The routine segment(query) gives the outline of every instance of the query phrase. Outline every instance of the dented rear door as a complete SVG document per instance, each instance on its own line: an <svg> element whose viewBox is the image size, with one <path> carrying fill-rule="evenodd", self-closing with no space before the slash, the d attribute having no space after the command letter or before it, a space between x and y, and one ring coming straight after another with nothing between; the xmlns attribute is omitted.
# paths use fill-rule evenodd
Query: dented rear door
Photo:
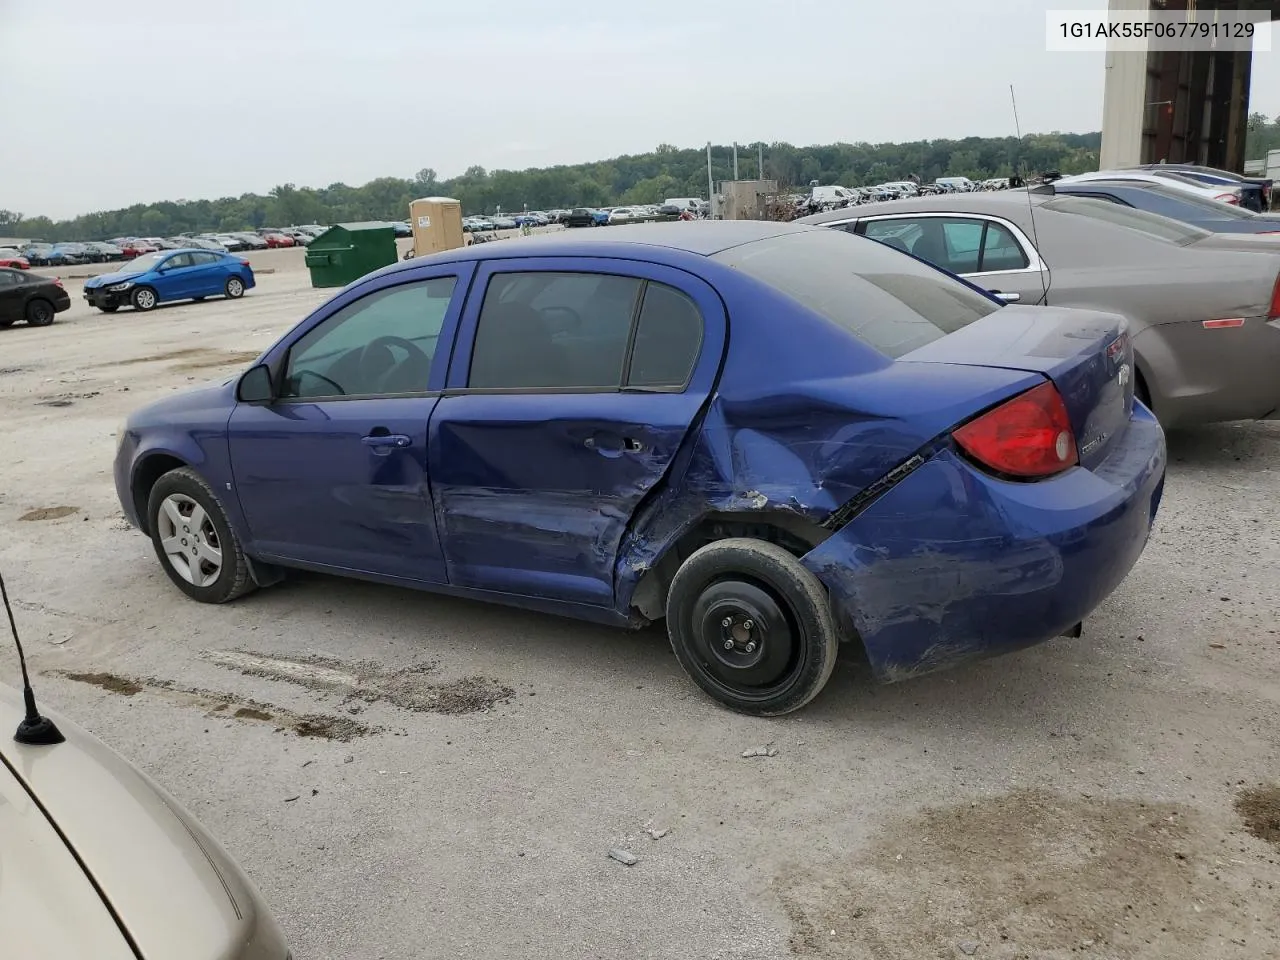
<svg viewBox="0 0 1280 960"><path fill-rule="evenodd" d="M448 387L432 417L429 433L430 478L451 585L599 606L614 605L614 561L620 539L640 501L661 482L713 388L723 352L726 324L722 302L710 285L684 271L652 263L594 258L522 258L489 262L478 271L464 315L449 374Z"/></svg>

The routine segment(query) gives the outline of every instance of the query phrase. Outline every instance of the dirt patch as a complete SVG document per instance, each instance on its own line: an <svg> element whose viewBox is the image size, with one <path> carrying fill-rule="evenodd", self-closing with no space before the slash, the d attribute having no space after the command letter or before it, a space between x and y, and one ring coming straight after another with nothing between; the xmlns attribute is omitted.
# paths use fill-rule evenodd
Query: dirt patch
<svg viewBox="0 0 1280 960"><path fill-rule="evenodd" d="M97 686L105 690L128 697L135 696L144 689L142 684L134 680L108 673L63 673L67 679Z"/></svg>
<svg viewBox="0 0 1280 960"><path fill-rule="evenodd" d="M1280 785L1270 785L1242 790L1235 801L1235 806L1247 829L1253 836L1270 843L1280 845Z"/></svg>
<svg viewBox="0 0 1280 960"><path fill-rule="evenodd" d="M179 361L172 366L174 370L189 371L234 364L244 364L259 357L259 352L231 351L205 347L179 349L115 362L108 366L121 366L156 362Z"/></svg>
<svg viewBox="0 0 1280 960"><path fill-rule="evenodd" d="M499 703L510 699L515 694L513 689L483 676L473 676L433 686L430 691L429 703L423 708L440 713L454 715L485 711Z"/></svg>
<svg viewBox="0 0 1280 960"><path fill-rule="evenodd" d="M1159 957L1163 960L1273 957L1280 948L1280 925L1274 905L1280 869L1223 846L1227 836L1191 807L1135 801L1062 797L1028 790L924 813L884 829L861 856L848 861L787 869L775 878L775 889L792 929L792 955L857 960L916 960L923 957L958 957L968 953L1000 960L1087 958L1114 960Z"/></svg>
<svg viewBox="0 0 1280 960"><path fill-rule="evenodd" d="M249 676L286 682L342 697L342 704L386 702L399 708L416 712L458 715L485 711L515 696L513 688L480 675L443 682L435 680L439 664L430 662L394 671L384 671L375 663L348 663L319 655L300 657L272 656L246 651L213 651L204 655L213 662Z"/></svg>
<svg viewBox="0 0 1280 960"><path fill-rule="evenodd" d="M79 508L74 506L58 506L33 509L18 517L20 521L38 521L58 519L66 517L78 512Z"/></svg>
<svg viewBox="0 0 1280 960"><path fill-rule="evenodd" d="M0 375L14 374L24 372L27 368L16 366L12 366L10 367L0 367Z"/></svg>
<svg viewBox="0 0 1280 960"><path fill-rule="evenodd" d="M300 736L326 739L345 742L368 733L370 728L347 718L318 715L307 715L297 719L293 726L294 731Z"/></svg>
<svg viewBox="0 0 1280 960"><path fill-rule="evenodd" d="M35 405L39 406L56 407L64 407L71 406L77 400L91 399L100 395L100 391L91 391L84 393L74 393L57 395L36 401Z"/></svg>
<svg viewBox="0 0 1280 960"><path fill-rule="evenodd" d="M348 718L316 714L299 714L271 705L238 697L229 693L198 688L177 686L170 681L155 678L137 679L106 673L82 673L62 672L61 675L69 679L92 684L125 696L133 696L144 691L180 704L205 710L209 714L240 720L272 724L278 732L291 732L302 737L346 741L376 733L377 729Z"/></svg>
<svg viewBox="0 0 1280 960"><path fill-rule="evenodd" d="M259 352L245 352L219 351L209 350L207 356L192 357L174 365L173 369L179 371L190 371L225 366L241 366L254 360L259 356Z"/></svg>

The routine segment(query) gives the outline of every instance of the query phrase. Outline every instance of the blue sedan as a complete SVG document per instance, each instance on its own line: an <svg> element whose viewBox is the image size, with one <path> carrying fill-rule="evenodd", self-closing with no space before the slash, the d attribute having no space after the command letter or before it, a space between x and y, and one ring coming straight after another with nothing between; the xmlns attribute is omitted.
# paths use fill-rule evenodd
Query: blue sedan
<svg viewBox="0 0 1280 960"><path fill-rule="evenodd" d="M825 686L842 642L860 644L878 677L893 681L1071 633L1126 576L1146 544L1163 489L1166 455L1162 428L1133 394L1133 353L1123 318L1101 313L1002 304L930 266L876 242L824 228L754 221L639 225L463 248L390 266L360 279L304 319L237 378L168 398L135 412L121 432L114 479L125 515L149 536L167 576L193 600L219 604L279 580L290 567L368 579L633 628L664 619L678 661L706 694L743 713L777 716L805 705Z"/></svg>
<svg viewBox="0 0 1280 960"><path fill-rule="evenodd" d="M256 285L250 261L238 256L198 249L181 249L142 255L115 272L91 278L84 284L84 298L92 306L110 314L126 304L143 311L150 310L162 302L187 299L202 300L210 296L223 296L234 300Z"/></svg>

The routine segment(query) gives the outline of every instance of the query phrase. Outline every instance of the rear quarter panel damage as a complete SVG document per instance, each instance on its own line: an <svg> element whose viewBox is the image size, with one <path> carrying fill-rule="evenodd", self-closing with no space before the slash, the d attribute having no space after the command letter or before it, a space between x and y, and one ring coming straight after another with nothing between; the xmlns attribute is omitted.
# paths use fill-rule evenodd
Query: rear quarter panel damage
<svg viewBox="0 0 1280 960"><path fill-rule="evenodd" d="M1123 580L1144 549L1162 491L1165 465L1163 434L1150 415L1139 409L1129 426L1135 439L1094 471L1076 468L1048 483L1013 484L980 474L950 450L942 450L801 560L820 578L849 617L863 643L873 672L883 681L896 681L1046 641L1084 620Z"/></svg>

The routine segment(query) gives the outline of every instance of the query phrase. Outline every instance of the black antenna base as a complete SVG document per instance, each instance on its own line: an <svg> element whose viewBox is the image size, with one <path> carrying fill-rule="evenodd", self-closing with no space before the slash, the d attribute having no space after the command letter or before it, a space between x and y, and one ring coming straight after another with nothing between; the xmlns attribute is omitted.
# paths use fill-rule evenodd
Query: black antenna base
<svg viewBox="0 0 1280 960"><path fill-rule="evenodd" d="M27 745L52 745L64 742L65 737L51 720L41 715L35 717L22 719L13 737L16 742Z"/></svg>

